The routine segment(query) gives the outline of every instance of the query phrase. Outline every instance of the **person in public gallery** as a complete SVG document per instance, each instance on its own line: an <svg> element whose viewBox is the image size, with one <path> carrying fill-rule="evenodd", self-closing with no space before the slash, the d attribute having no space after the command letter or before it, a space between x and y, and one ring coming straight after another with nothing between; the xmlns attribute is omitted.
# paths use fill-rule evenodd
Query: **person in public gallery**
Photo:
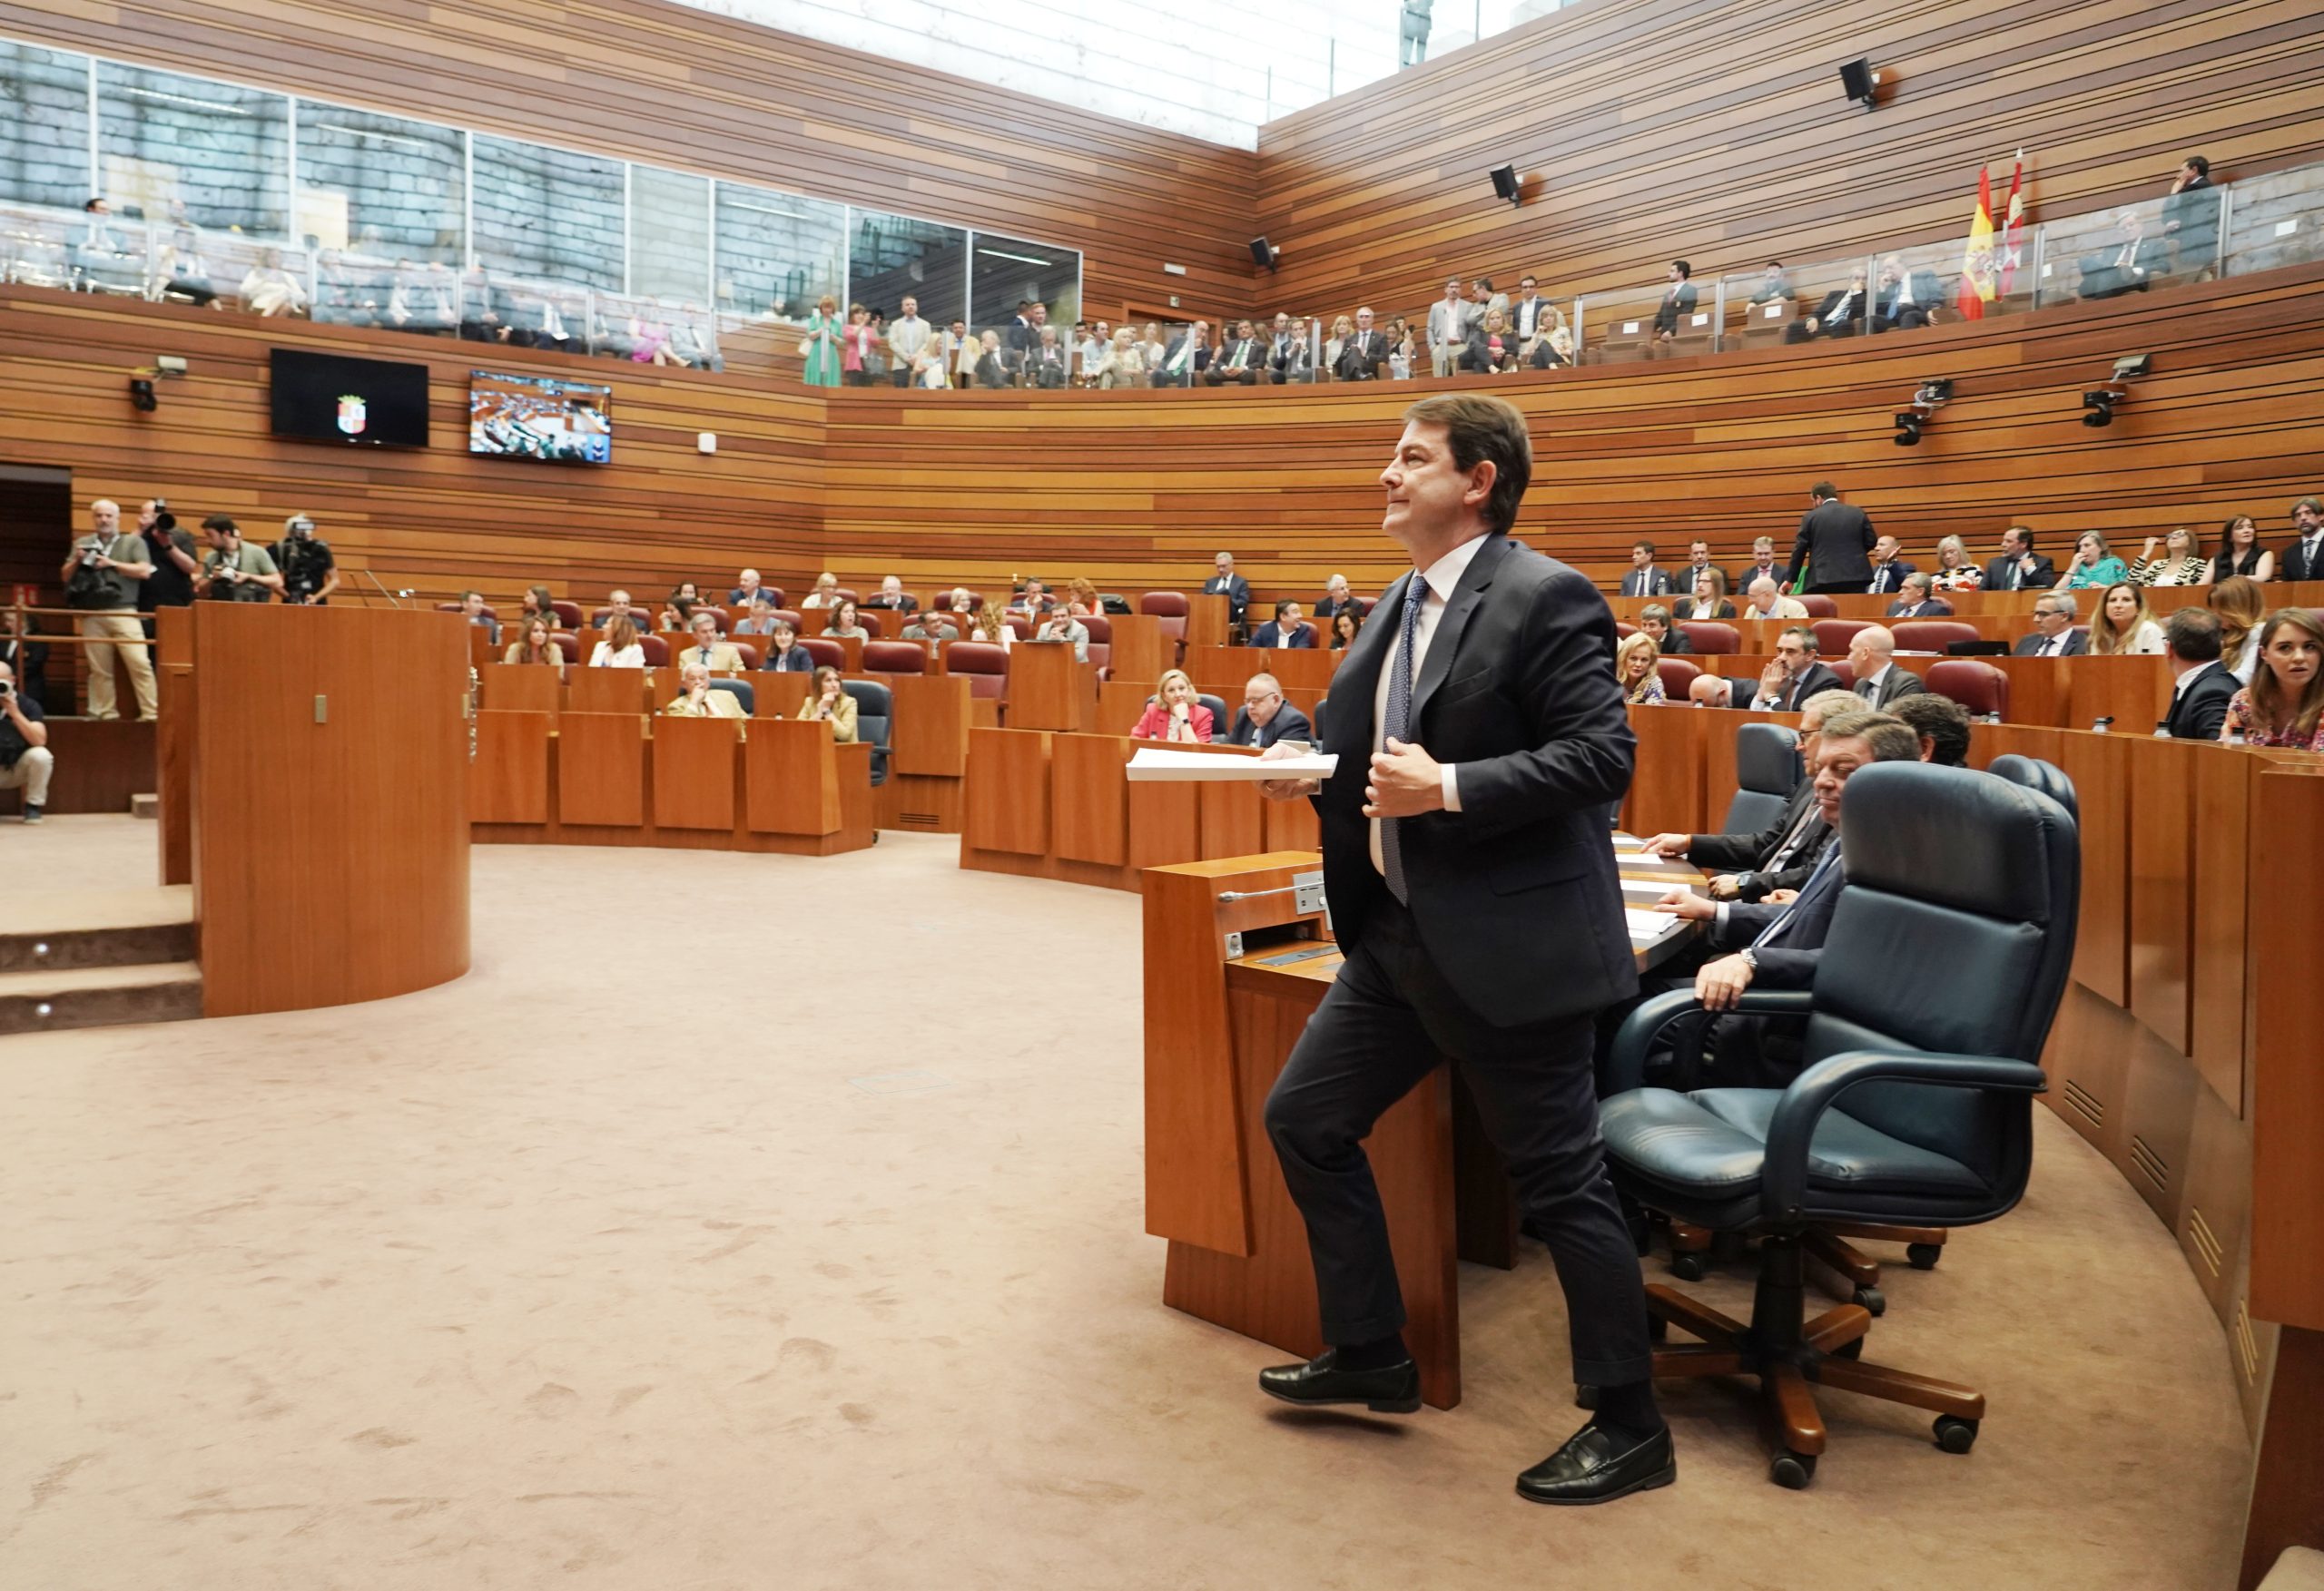
<svg viewBox="0 0 2324 1591"><path fill-rule="evenodd" d="M1267 1098L1264 1125L1308 1235L1325 1350L1312 1360L1262 1370L1261 1390L1290 1403L1410 1413L1421 1406L1421 1371L1403 1337L1406 1318L1380 1195L1364 1146L1379 1117L1448 1058L1461 1068L1515 1183L1521 1220L1549 1245L1565 1299L1573 1380L1595 1388L1594 1418L1516 1482L1529 1501L1590 1505L1673 1482L1676 1462L1651 1388L1652 1356L1640 1266L1600 1143L1591 1055L1597 1015L1639 988L1605 815L1629 788L1637 748L1609 660L1616 641L1611 610L1585 575L1510 537L1533 466L1524 417L1505 401L1451 393L1414 403L1383 472L1384 530L1412 563L1382 596L1320 709L1320 751L1339 760L1333 779L1277 779L1261 786L1270 799L1310 798L1319 818L1328 905L1344 959Z"/></svg>
<svg viewBox="0 0 2324 1591"><path fill-rule="evenodd" d="M843 328L836 298L829 293L822 296L798 349L804 361L803 379L807 386L836 387L842 384L839 341Z"/></svg>
<svg viewBox="0 0 2324 1591"><path fill-rule="evenodd" d="M2240 575L2263 584L2274 577L2274 554L2260 545L2255 522L2250 516L2238 514L2222 526L2221 545L2210 568L2213 584Z"/></svg>

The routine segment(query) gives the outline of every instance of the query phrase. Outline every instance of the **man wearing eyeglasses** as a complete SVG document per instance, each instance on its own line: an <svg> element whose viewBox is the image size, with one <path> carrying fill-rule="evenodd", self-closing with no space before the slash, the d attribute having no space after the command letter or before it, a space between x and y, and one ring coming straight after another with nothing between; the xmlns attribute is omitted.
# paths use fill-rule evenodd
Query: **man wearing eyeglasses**
<svg viewBox="0 0 2324 1591"><path fill-rule="evenodd" d="M1276 677L1264 673L1254 675L1246 683L1243 704L1226 740L1226 743L1264 749L1281 741L1313 741L1313 732L1309 721L1301 711L1285 699Z"/></svg>
<svg viewBox="0 0 2324 1591"><path fill-rule="evenodd" d="M2074 628L2078 607L2073 595L2066 594L2045 594L2036 601L2034 611L2035 632L2021 639L2013 651L2015 656L2063 657L2083 655L2086 649L2085 634Z"/></svg>

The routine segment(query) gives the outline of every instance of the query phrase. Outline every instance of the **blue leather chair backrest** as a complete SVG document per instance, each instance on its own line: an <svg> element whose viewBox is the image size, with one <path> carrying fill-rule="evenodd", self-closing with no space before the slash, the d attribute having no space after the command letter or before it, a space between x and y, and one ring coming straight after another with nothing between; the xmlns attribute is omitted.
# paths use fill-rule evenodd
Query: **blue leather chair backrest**
<svg viewBox="0 0 2324 1591"><path fill-rule="evenodd" d="M1986 771L2038 791L2057 801L2078 824L2078 800L2072 781L2063 770L2046 761L2012 753L1994 758Z"/></svg>
<svg viewBox="0 0 2324 1591"><path fill-rule="evenodd" d="M886 684L872 681L842 680L842 690L857 702L858 738L874 746L871 781L875 787L884 782L890 753L892 716L892 692Z"/></svg>
<svg viewBox="0 0 2324 1591"><path fill-rule="evenodd" d="M1768 723L1748 723L1738 727L1736 747L1738 788L1728 810L1723 829L1724 834L1753 834L1767 830L1780 820L1803 774L1797 731L1786 726Z"/></svg>
<svg viewBox="0 0 2324 1591"><path fill-rule="evenodd" d="M727 692L737 697L739 705L745 717L753 714L755 706L755 693L753 685L750 682L722 679L714 679L709 682L709 689Z"/></svg>

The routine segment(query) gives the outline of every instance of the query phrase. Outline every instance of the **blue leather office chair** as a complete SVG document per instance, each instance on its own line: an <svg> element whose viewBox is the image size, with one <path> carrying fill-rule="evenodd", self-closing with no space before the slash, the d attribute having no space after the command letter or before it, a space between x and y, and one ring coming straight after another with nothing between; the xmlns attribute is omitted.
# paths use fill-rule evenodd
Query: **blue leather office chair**
<svg viewBox="0 0 2324 1591"><path fill-rule="evenodd" d="M753 714L755 704L755 688L750 682L724 679L713 679L707 683L709 689L724 691L735 696L742 712L746 718Z"/></svg>
<svg viewBox="0 0 2324 1591"><path fill-rule="evenodd" d="M1748 1374L1759 1379L1777 1441L1770 1477L1787 1488L1806 1486L1827 1439L1811 1382L1936 1410L1935 1438L1947 1452L1966 1452L1974 1441L1984 1402L1976 1391L1859 1360L1872 1317L1861 1304L1843 1303L1804 1321L1804 1235L1814 1223L1898 1223L1948 1229L1997 1219L2018 1203L2031 1170L2033 1096L2046 1087L2038 1059L2069 972L2078 917L2079 841L2073 818L2051 797L1982 772L1916 763L1868 766L1850 778L1844 798L1845 884L1812 991L1746 992L1742 1010L1806 1016L1804 1070L1784 1089L1639 1087L1655 1032L1696 1002L1684 991L1646 1000L1618 1032L1609 1060L1602 1125L1613 1178L1630 1199L1700 1226L1756 1235L1760 1266L1752 1320L1746 1325L1659 1283L1647 1288L1657 1335L1675 1322L1703 1342L1656 1350L1656 1377ZM1945 968L1943 977L1905 975L1931 966Z"/></svg>
<svg viewBox="0 0 2324 1591"><path fill-rule="evenodd" d="M2074 787L2066 774L2055 765L2043 760L2012 753L1994 758L1986 771L2038 791L2059 802L2078 825L2078 801Z"/></svg>
<svg viewBox="0 0 2324 1591"><path fill-rule="evenodd" d="M1803 775L1797 732L1787 726L1758 722L1740 725L1735 733L1738 788L1726 813L1722 832L1728 835L1758 833L1780 821Z"/></svg>
<svg viewBox="0 0 2324 1591"><path fill-rule="evenodd" d="M875 788L885 782L891 751L891 728L892 721L892 692L886 684L865 680L842 680L842 690L856 702L858 738L873 745L871 782Z"/></svg>

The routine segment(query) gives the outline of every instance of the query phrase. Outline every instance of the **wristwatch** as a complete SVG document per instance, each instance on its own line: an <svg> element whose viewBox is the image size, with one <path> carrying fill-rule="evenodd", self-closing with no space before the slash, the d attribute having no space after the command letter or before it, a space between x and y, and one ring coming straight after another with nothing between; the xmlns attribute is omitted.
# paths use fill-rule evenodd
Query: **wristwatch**
<svg viewBox="0 0 2324 1591"><path fill-rule="evenodd" d="M1737 953L1748 968L1756 973L1758 967L1758 962L1755 949L1748 945Z"/></svg>

